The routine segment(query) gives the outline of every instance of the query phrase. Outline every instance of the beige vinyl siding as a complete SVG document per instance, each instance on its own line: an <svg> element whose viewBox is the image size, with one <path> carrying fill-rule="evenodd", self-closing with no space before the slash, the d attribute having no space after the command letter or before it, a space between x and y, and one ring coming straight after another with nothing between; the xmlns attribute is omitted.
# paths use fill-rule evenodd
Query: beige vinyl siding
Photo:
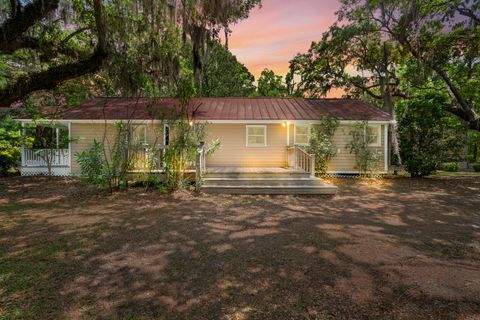
<svg viewBox="0 0 480 320"><path fill-rule="evenodd" d="M286 128L279 124L270 124L266 125L267 129L267 147L246 147L246 126L249 124L208 124L207 131L206 144L212 140L219 139L221 144L220 149L215 152L211 157L207 158L207 166L228 166L251 167L282 167L286 166Z"/></svg>
<svg viewBox="0 0 480 320"><path fill-rule="evenodd" d="M207 158L207 166L269 167L283 167L287 166L286 159L287 128L280 124L267 124L267 147L246 147L246 128L248 124L207 124L207 135L205 139L207 144L216 139L220 139L221 147L212 156ZM75 141L71 143L72 157L72 173L79 173L79 168L74 154L88 149L92 145L94 138L101 142L106 128L108 141L113 144L115 132L115 125L110 123L106 125L99 123L71 123L71 136ZM352 125L340 125L333 138L333 142L337 150L337 154L328 164L328 171L341 172L357 172L355 157L346 147L351 138L349 134ZM159 145L163 145L163 125L146 122L147 126L147 143L151 145L155 143ZM384 171L384 134L385 126L381 125L381 146L374 148L383 155L379 167L379 171ZM290 123L290 146L294 141L294 125ZM174 139L174 128L171 127L170 141Z"/></svg>
<svg viewBox="0 0 480 320"><path fill-rule="evenodd" d="M352 125L340 125L337 129L334 135L333 139L333 143L337 149L337 155L329 161L328 166L328 171L341 172L355 172L359 170L356 166L355 155L350 153L350 149L346 147L351 139L351 135L349 133L352 129ZM378 169L380 171L384 171L384 133L385 127L383 124L381 127L381 142L382 142L380 147L374 147L377 151L381 153L381 160Z"/></svg>
<svg viewBox="0 0 480 320"><path fill-rule="evenodd" d="M115 124L111 123L104 124L100 123L71 123L71 138L74 140L71 144L72 160L72 166L71 170L73 174L79 173L79 166L77 162L75 154L86 150L91 147L95 139L100 142L104 141L104 136L107 144L113 145L115 139L116 131ZM163 145L163 126L156 124L155 125L150 122L142 123L147 125L147 144L151 145L155 144L159 145ZM106 149L108 157L108 146Z"/></svg>

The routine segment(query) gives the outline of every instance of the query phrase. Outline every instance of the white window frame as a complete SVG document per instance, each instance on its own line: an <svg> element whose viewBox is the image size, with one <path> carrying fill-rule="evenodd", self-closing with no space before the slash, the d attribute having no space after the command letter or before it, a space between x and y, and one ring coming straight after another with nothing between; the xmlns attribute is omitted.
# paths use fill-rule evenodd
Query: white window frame
<svg viewBox="0 0 480 320"><path fill-rule="evenodd" d="M246 147L267 147L267 125L246 125ZM249 136L249 128L263 128L264 130L264 144L249 144L248 140Z"/></svg>
<svg viewBox="0 0 480 320"><path fill-rule="evenodd" d="M311 125L309 124L301 125L295 124L294 127L294 145L309 145L310 141L311 133ZM305 144L301 143L297 143L297 126L307 127L307 143Z"/></svg>
<svg viewBox="0 0 480 320"><path fill-rule="evenodd" d="M372 129L373 132L373 130L377 130L378 143L372 143L367 146L372 147L381 147L382 143L381 129L381 125L370 125L369 123L368 127ZM367 136L367 132L365 132L365 140ZM365 130L367 130L366 128Z"/></svg>

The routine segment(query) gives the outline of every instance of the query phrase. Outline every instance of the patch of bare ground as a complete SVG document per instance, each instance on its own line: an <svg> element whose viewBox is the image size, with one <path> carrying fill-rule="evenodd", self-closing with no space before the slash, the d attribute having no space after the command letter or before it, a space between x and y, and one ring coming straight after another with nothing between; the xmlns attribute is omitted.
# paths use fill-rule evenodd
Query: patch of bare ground
<svg viewBox="0 0 480 320"><path fill-rule="evenodd" d="M138 188L111 194L99 193L73 179L11 178L0 178L0 319L20 318L25 319L375 319L480 319L480 178L456 178L357 180L338 179L331 181L340 187L337 196L252 196L198 195L182 192L166 195Z"/></svg>

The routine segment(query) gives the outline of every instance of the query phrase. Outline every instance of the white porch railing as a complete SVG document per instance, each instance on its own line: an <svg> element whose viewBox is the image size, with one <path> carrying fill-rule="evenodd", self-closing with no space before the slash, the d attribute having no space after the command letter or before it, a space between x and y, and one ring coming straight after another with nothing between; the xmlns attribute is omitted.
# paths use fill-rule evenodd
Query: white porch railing
<svg viewBox="0 0 480 320"><path fill-rule="evenodd" d="M199 192L201 187L203 176L206 172L206 152L204 143L202 141L199 146L196 158L195 165L195 171L196 191Z"/></svg>
<svg viewBox="0 0 480 320"><path fill-rule="evenodd" d="M308 154L301 146L295 145L287 148L287 153L288 165L296 169L301 169L306 172L310 173L311 176L315 176L315 154Z"/></svg>
<svg viewBox="0 0 480 320"><path fill-rule="evenodd" d="M136 150L133 156L133 160L132 167L130 171L147 171L151 170L155 171L164 169L164 160L163 162L165 151L165 146L157 146L153 147L149 146L145 146Z"/></svg>
<svg viewBox="0 0 480 320"><path fill-rule="evenodd" d="M51 167L64 166L70 166L69 149L34 149L24 148L22 158L22 166L48 167L49 162Z"/></svg>

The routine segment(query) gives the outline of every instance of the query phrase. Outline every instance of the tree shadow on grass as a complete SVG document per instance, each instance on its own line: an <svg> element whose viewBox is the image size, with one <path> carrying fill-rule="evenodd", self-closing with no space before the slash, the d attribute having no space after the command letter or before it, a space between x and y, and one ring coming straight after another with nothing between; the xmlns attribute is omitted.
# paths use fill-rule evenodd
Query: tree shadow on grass
<svg viewBox="0 0 480 320"><path fill-rule="evenodd" d="M128 192L76 203L70 199L34 204L27 201L15 207L15 196L8 195L10 201L0 206L2 227L0 235L1 260L0 279L7 289L2 292L2 312L14 317L16 313L26 318L185 318L204 319L365 318L453 318L480 314L478 281L479 265L475 255L458 257L431 248L428 244L441 242L445 246L467 246L478 239L478 212L474 209L478 201L469 197L467 188L476 188L479 184L473 183L451 190L445 186L432 183L414 185L403 181L379 190L372 190L364 186L345 184L337 197L251 196L192 196L187 194L161 195L154 193ZM456 243L463 236L465 241Z"/></svg>

